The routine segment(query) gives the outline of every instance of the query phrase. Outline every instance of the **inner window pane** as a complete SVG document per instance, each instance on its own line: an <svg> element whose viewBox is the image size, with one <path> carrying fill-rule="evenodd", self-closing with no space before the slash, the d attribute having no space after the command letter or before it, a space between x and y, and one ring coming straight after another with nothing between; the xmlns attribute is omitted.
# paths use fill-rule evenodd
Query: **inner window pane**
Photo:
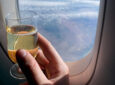
<svg viewBox="0 0 115 85"><path fill-rule="evenodd" d="M37 22L37 26L38 32L39 32L47 38L53 45L65 61L75 61L81 59L87 55L92 49L95 41L96 30L97 26L97 21L98 17L99 7L100 0L19 0L19 9L22 10L30 10L36 12L38 16L36 20Z"/></svg>

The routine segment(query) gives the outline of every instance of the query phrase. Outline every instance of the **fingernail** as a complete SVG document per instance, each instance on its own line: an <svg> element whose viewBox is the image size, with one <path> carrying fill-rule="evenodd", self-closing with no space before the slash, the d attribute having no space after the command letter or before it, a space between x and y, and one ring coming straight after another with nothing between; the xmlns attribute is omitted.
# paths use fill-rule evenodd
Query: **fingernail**
<svg viewBox="0 0 115 85"><path fill-rule="evenodd" d="M16 56L19 56L20 58L24 58L26 55L27 54L25 50L21 49L22 50L18 50L16 54Z"/></svg>

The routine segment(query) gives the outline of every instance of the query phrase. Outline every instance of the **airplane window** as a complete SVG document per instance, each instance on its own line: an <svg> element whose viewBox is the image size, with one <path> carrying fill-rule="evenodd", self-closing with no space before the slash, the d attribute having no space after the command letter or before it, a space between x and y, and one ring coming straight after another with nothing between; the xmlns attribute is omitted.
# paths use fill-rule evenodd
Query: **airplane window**
<svg viewBox="0 0 115 85"><path fill-rule="evenodd" d="M36 20L37 22L37 26L38 32L39 32L47 38L53 45L65 61L75 61L83 58L92 50L95 40L97 24L99 8L100 0L19 0L19 7L20 13L21 15L21 10L30 10L36 12L38 16L37 16Z"/></svg>

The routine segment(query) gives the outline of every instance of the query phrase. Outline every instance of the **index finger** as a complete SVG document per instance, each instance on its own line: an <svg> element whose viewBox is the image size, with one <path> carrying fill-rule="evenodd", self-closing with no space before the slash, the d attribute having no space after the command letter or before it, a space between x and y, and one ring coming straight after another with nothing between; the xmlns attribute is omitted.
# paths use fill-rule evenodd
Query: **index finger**
<svg viewBox="0 0 115 85"><path fill-rule="evenodd" d="M38 34L38 44L42 50L45 56L46 56L48 60L53 62L58 63L63 62L63 61L60 56L50 42L44 37L39 33Z"/></svg>

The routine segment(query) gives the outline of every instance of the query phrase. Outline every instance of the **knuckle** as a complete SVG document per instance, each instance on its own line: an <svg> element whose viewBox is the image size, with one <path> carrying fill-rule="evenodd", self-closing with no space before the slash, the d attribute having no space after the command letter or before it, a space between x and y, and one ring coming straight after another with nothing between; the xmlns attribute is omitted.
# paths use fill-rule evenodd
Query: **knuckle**
<svg viewBox="0 0 115 85"><path fill-rule="evenodd" d="M47 47L51 47L52 46L51 42L47 40Z"/></svg>
<svg viewBox="0 0 115 85"><path fill-rule="evenodd" d="M33 71L34 70L36 69L38 64L35 62L33 62L33 65L32 63L30 67Z"/></svg>
<svg viewBox="0 0 115 85"><path fill-rule="evenodd" d="M47 51L48 50L52 48L53 47L51 42L49 41L48 40L45 47Z"/></svg>
<svg viewBox="0 0 115 85"><path fill-rule="evenodd" d="M31 61L31 62L26 63L27 68L31 70L33 70L37 68L37 63L35 61Z"/></svg>

